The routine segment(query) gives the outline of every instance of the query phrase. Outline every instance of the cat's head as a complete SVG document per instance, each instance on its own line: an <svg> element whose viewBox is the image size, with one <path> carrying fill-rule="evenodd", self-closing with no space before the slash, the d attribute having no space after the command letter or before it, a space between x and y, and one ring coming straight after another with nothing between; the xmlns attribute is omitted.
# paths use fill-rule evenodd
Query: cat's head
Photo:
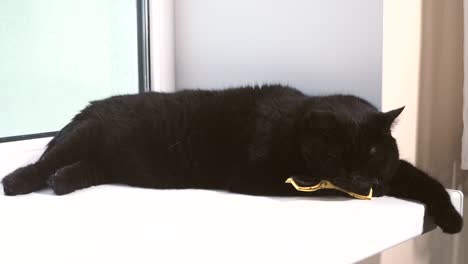
<svg viewBox="0 0 468 264"><path fill-rule="evenodd" d="M307 110L303 113L300 138L300 149L307 171L305 177L315 180L328 180L340 187L349 191L363 194L368 193L370 187L374 188L374 196L380 196L384 194L384 187L394 174L399 165L399 156L397 144L391 133L392 124L402 111L404 107L387 112L380 112L364 101L352 101L357 98L348 98L350 102L338 102L338 106L333 104L318 110L316 108Z"/></svg>

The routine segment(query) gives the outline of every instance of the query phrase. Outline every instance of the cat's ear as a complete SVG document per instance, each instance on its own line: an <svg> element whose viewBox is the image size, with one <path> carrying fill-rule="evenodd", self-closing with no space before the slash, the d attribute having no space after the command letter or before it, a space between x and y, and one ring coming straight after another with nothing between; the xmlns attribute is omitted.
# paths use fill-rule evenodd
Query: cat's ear
<svg viewBox="0 0 468 264"><path fill-rule="evenodd" d="M392 126L397 118L402 112L404 110L405 106L399 108L383 113L381 113L380 118L382 125L384 129L391 129Z"/></svg>

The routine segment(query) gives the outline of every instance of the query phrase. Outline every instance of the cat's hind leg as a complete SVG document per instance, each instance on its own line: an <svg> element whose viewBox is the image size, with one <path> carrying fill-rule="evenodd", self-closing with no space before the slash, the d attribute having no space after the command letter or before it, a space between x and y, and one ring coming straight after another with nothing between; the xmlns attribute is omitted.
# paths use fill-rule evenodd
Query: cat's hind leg
<svg viewBox="0 0 468 264"><path fill-rule="evenodd" d="M14 195L30 193L47 187L47 179L59 169L75 162L91 156L95 153L96 144L98 140L99 126L94 120L81 120L79 121L72 121L57 134L48 145L46 150L37 162L18 169L3 178L2 182L5 195Z"/></svg>
<svg viewBox="0 0 468 264"><path fill-rule="evenodd" d="M101 184L110 183L111 179L108 174L101 170L93 163L89 161L83 160L64 167L56 171L57 172L48 179L48 185L53 189L54 193L58 195L62 195L70 193L76 190L85 188Z"/></svg>

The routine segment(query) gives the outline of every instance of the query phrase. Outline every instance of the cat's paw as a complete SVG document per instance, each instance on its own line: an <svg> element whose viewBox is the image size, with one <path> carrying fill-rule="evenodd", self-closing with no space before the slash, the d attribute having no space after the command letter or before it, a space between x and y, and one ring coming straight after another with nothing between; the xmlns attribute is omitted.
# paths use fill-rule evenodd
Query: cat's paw
<svg viewBox="0 0 468 264"><path fill-rule="evenodd" d="M434 222L446 233L453 234L458 233L462 230L463 226L463 219L453 206L450 204L449 206L445 206L445 208L440 208L432 211L431 213L434 219Z"/></svg>
<svg viewBox="0 0 468 264"><path fill-rule="evenodd" d="M27 194L36 191L44 187L44 183L41 183L39 177L38 179L37 171L33 165L29 165L18 169L6 176L2 179L2 183L5 196L6 195L13 196L11 195Z"/></svg>
<svg viewBox="0 0 468 264"><path fill-rule="evenodd" d="M66 169L62 168L63 169L60 169L54 174L48 178L47 183L49 187L53 190L56 195L64 195L72 192L76 190L70 178L66 172Z"/></svg>

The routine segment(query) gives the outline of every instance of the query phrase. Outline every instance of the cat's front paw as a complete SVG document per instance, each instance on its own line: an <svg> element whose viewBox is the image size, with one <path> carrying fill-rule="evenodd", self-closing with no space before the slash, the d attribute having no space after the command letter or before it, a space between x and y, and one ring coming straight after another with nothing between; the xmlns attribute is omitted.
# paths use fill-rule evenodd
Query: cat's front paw
<svg viewBox="0 0 468 264"><path fill-rule="evenodd" d="M430 212L434 219L434 222L446 233L453 234L458 233L462 230L463 226L463 218L450 203L450 206L440 207Z"/></svg>
<svg viewBox="0 0 468 264"><path fill-rule="evenodd" d="M18 169L6 176L2 179L2 183L5 195L13 195L26 194L37 190L42 188L44 184L40 182L37 176L37 172L33 165L29 165Z"/></svg>

